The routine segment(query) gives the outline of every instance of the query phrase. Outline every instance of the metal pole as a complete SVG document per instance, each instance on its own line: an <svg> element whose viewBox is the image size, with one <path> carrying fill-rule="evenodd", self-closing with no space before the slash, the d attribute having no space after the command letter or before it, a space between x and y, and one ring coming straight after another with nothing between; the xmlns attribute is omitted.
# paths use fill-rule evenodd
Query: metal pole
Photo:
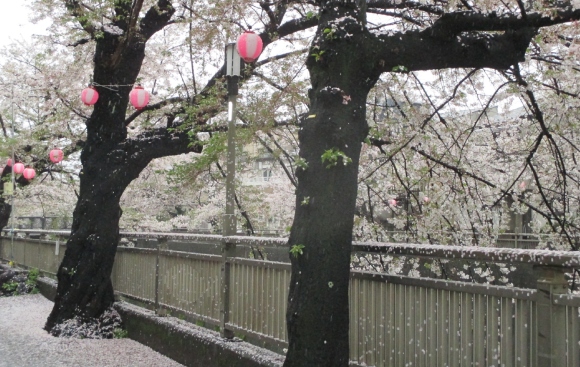
<svg viewBox="0 0 580 367"><path fill-rule="evenodd" d="M235 209L235 172L236 166L235 137L236 133L235 128L236 101L237 97L236 95L228 95L228 130L227 153L227 163L226 168L227 172L226 177L226 206L225 211L223 236L231 236L236 234L237 230L236 219L234 211ZM229 77L228 83L237 83L237 77Z"/></svg>
<svg viewBox="0 0 580 367"><path fill-rule="evenodd" d="M235 139L236 133L235 129L236 111L236 104L238 92L238 81L241 70L241 59L236 50L236 46L234 43L226 45L226 69L228 97L228 114L227 118L228 124L227 170L226 179L226 207L223 224L223 235L228 236L235 235L237 231L236 219L234 214L235 206L235 170L236 166L235 147Z"/></svg>
<svg viewBox="0 0 580 367"><path fill-rule="evenodd" d="M231 264L228 259L235 256L235 244L228 242L228 237L236 234L237 228L235 213L235 171L236 167L235 146L235 133L236 100L238 92L238 79L240 74L241 64L241 59L235 48L235 44L228 44L226 47L226 69L228 93L228 137L226 185L226 204L225 213L223 219L223 232L222 255L221 278L220 317L220 333L222 337L230 339L235 335L228 327L230 308Z"/></svg>

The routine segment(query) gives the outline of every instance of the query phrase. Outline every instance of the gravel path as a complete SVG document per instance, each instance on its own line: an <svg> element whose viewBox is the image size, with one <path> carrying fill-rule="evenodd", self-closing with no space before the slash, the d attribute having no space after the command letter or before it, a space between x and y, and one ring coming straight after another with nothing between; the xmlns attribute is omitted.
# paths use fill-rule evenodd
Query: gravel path
<svg viewBox="0 0 580 367"><path fill-rule="evenodd" d="M121 339L99 340L56 338L49 335L42 328L54 304L41 295L32 295L0 298L0 367L36 367L40 366L61 367L71 366L78 367L111 367L115 366L124 367L130 366L175 367L182 365L160 354L145 346L130 339Z"/></svg>

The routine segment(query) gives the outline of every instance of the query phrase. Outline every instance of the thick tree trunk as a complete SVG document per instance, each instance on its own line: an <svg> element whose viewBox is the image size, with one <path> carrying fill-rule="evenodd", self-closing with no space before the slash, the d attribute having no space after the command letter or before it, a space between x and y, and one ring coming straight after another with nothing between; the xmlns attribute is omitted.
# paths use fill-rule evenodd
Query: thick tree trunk
<svg viewBox="0 0 580 367"><path fill-rule="evenodd" d="M353 36L344 39L342 34L336 34L337 39L322 32L327 26L324 18L331 10L321 11L321 23L310 54L324 50L320 57L309 57L308 64L311 77L310 106L309 116L303 120L299 135L300 143L300 158L306 162L305 168L297 170L296 210L288 245L302 248L302 254L296 253L292 256L292 270L287 317L289 345L285 366L317 366L347 366L349 359L349 318L348 295L352 233L357 189L357 175L361 146L368 132L366 117L366 100L369 90L376 81L372 76L363 47L358 48L359 53L353 53L352 48L365 43L365 35L360 26L350 19L337 27Z"/></svg>
<svg viewBox="0 0 580 367"><path fill-rule="evenodd" d="M121 195L130 182L135 178L148 162L135 162L126 159L126 152L102 145L91 155L90 164L83 164L79 197L73 216L73 223L64 258L58 270L58 288L54 307L47 321L45 328L50 331L56 325L74 317L88 318L98 318L114 301L110 277L119 240L119 222L122 212L119 204ZM93 146L85 149L95 149Z"/></svg>
<svg viewBox="0 0 580 367"><path fill-rule="evenodd" d="M124 2L116 8L118 18L114 26L103 27L96 43L94 62L94 81L100 96L87 123L87 139L81 155L82 166L79 197L73 216L73 223L64 258L57 273L58 285L54 307L45 326L46 330L57 334L59 329L54 326L76 317L83 319L98 318L114 301L112 284L110 279L119 238L119 222L121 215L120 198L126 188L139 174L153 158L193 151L186 133L169 134L166 130L152 130L132 139L127 139L127 128L126 115L130 92L139 74L145 55L145 44L153 34L167 25L175 11L168 0L158 0L157 5L149 9L136 28L137 19L129 22L131 16L138 16L139 12L132 15L131 2ZM89 33L95 33L93 26L82 17L84 10L75 2L69 2L67 7L78 19L82 27Z"/></svg>

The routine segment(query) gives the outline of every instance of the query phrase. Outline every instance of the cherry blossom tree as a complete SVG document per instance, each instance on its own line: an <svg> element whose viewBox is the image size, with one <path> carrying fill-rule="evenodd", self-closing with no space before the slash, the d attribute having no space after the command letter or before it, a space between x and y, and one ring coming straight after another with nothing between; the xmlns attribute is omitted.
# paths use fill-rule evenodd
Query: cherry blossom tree
<svg viewBox="0 0 580 367"><path fill-rule="evenodd" d="M442 4L432 3L381 1L319 1L318 26L307 61L311 82L309 113L301 122L300 141L300 156L308 165L297 172L296 210L289 241L290 246L300 246L304 254L292 259L292 274L287 315L289 345L285 366L348 366L348 290L353 221L356 205L358 169L362 144L369 134L366 109L368 95L383 73L462 68L505 70L513 70L513 77L519 87L527 88L527 82L517 75L518 64L525 60L527 50L541 28L577 20L580 15L578 10L553 8L546 12L520 1L510 5L504 2L487 1L476 6L464 1L453 1ZM397 32L385 31L370 19L371 12L399 17L405 22ZM451 169L456 168L459 176L479 176L472 172L446 164ZM536 141L550 140L551 134L543 128ZM442 134L446 123L436 111L442 126L434 132ZM434 160L444 167L446 162L435 155ZM535 109L536 99L529 95L531 107ZM298 205L307 199L309 205ZM541 126L542 122L537 112L536 117ZM425 150L421 147L415 147L420 153Z"/></svg>
<svg viewBox="0 0 580 367"><path fill-rule="evenodd" d="M294 17L284 22L290 4L283 2L274 9L250 3L222 4L215 6L185 2L179 4L165 0L153 1L44 1L35 3L38 14L54 19L55 43L88 49L93 56L92 81L101 96L85 122L86 136L82 150L79 195L73 218L72 229L64 259L58 271L58 288L54 307L45 328L58 335L58 324L75 317L96 318L114 302L110 274L119 237L120 198L127 187L154 158L202 151L202 144L196 140L196 132L220 129L206 122L222 110L224 102L222 54L223 41L232 39L233 30L238 33L240 20L253 23L263 20L264 31L260 34L267 46L275 40L313 26L317 20L307 17ZM144 85L154 92L164 92L147 107L138 111L128 109L129 91L141 78L149 81ZM205 52L216 42L222 43L217 52ZM146 58L146 46L155 52L156 58ZM203 33L195 31L201 28L206 29L208 24L215 24L214 28ZM197 85L201 79L206 85Z"/></svg>

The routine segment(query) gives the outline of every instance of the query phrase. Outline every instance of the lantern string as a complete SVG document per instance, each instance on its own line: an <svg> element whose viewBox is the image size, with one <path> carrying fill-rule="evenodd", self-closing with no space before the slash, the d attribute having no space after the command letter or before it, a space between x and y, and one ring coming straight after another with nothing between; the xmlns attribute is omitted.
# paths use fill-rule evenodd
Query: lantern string
<svg viewBox="0 0 580 367"><path fill-rule="evenodd" d="M108 89L112 91L118 91L118 89L109 88L112 87L134 87L136 84L117 85L103 85L93 82L92 84L96 86L102 87Z"/></svg>

